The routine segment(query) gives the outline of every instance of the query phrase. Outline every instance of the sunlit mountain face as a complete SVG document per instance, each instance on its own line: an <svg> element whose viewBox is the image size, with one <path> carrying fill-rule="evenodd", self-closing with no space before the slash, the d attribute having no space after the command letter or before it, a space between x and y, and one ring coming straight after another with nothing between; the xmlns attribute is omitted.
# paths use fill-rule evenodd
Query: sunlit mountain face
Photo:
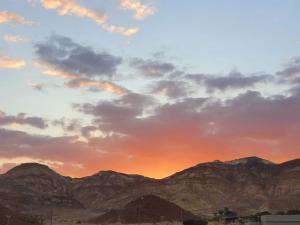
<svg viewBox="0 0 300 225"><path fill-rule="evenodd" d="M113 0L109 1L55 0L1 0L0 5L0 174L21 163L34 162L45 164L62 174L74 177L90 175L100 170L110 170L161 178L193 165L218 159L223 161L250 156L258 156L277 163L300 157L300 31L298 27L300 1L258 1L240 2L223 0L195 1L153 0Z"/></svg>

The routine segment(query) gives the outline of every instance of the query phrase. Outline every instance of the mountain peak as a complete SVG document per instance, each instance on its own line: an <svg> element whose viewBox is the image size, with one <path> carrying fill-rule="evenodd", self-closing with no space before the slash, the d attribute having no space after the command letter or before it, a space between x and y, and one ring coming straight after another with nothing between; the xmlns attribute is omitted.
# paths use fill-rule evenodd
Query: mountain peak
<svg viewBox="0 0 300 225"><path fill-rule="evenodd" d="M120 223L127 224L148 223L156 223L164 221L178 221L188 219L192 219L197 218L194 214L167 200L163 198L153 195L144 195L130 202L121 209L116 210L112 210L108 212L90 220L89 222L96 224L105 223Z"/></svg>
<svg viewBox="0 0 300 225"><path fill-rule="evenodd" d="M9 170L6 174L9 175L13 175L15 176L27 174L34 174L36 175L41 174L58 175L57 173L46 165L41 164L37 163L23 163Z"/></svg>
<svg viewBox="0 0 300 225"><path fill-rule="evenodd" d="M232 165L251 164L261 164L270 165L274 164L274 163L268 160L267 160L254 156L251 157L247 157L233 160L229 161L225 161L224 163Z"/></svg>

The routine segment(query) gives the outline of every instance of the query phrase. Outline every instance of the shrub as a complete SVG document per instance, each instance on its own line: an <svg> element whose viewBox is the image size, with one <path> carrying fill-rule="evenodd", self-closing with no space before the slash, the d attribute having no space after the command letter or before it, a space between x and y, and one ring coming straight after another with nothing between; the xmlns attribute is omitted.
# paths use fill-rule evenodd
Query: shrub
<svg viewBox="0 0 300 225"><path fill-rule="evenodd" d="M183 225L206 225L209 223L207 221L202 219L197 219L199 220L187 220L183 221Z"/></svg>

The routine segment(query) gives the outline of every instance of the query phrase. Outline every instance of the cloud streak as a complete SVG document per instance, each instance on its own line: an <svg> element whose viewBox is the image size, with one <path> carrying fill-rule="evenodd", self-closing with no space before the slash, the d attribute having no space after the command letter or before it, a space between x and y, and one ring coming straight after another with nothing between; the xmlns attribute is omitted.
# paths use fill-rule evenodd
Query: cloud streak
<svg viewBox="0 0 300 225"><path fill-rule="evenodd" d="M4 11L0 11L0 24L2 24L10 22L14 22L20 24L29 25L33 25L33 22L28 20L21 16L13 12Z"/></svg>
<svg viewBox="0 0 300 225"><path fill-rule="evenodd" d="M75 79L71 80L68 82L66 84L67 87L74 88L86 87L90 89L92 91L97 91L102 90L116 94L122 95L128 93L128 90L115 84L111 82L98 80L93 80L85 78L78 78L80 79Z"/></svg>
<svg viewBox="0 0 300 225"><path fill-rule="evenodd" d="M16 43L29 43L31 40L28 38L23 36L17 35L6 35L2 38L7 42Z"/></svg>
<svg viewBox="0 0 300 225"><path fill-rule="evenodd" d="M123 8L125 10L133 10L134 12L134 18L138 20L140 20L152 15L155 13L155 9L152 7L142 4L140 1L136 0L119 0L120 2L121 8Z"/></svg>
<svg viewBox="0 0 300 225"><path fill-rule="evenodd" d="M131 60L131 66L135 68L143 75L151 77L161 77L166 75L169 74L174 71L176 67L171 63L163 62L156 60L147 60L136 58L135 58Z"/></svg>
<svg viewBox="0 0 300 225"><path fill-rule="evenodd" d="M16 69L19 68L23 67L27 64L26 63L25 61L12 58L10 56L4 55L4 54L0 52L0 68Z"/></svg>
<svg viewBox="0 0 300 225"><path fill-rule="evenodd" d="M190 74L186 75L186 79L187 78L194 81L199 84L205 86L209 92L218 90L219 91L224 91L236 89L241 89L246 88L253 87L257 84L269 81L272 77L270 75L262 74L255 74L249 75L247 76L241 73L236 71L231 72L225 76L220 76L205 74Z"/></svg>
<svg viewBox="0 0 300 225"><path fill-rule="evenodd" d="M135 34L137 33L139 29L137 27L127 28L120 26L113 25L108 23L108 16L105 14L101 12L96 12L80 5L74 0L40 0L41 3L44 8L50 10L56 10L60 16L76 16L86 18L93 20L96 24L100 25L105 30L111 33L118 33L126 36L130 36Z"/></svg>
<svg viewBox="0 0 300 225"><path fill-rule="evenodd" d="M24 125L29 125L36 128L43 129L47 128L47 124L46 124L45 120L39 117L27 117L26 114L22 113L20 113L16 116L14 116L6 115L4 112L0 111L0 126L13 125L13 124Z"/></svg>

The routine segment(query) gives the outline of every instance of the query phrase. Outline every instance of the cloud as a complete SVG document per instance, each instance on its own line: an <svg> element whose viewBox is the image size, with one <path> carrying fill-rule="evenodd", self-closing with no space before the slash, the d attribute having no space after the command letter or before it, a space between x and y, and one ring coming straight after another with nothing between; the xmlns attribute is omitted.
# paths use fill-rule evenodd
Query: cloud
<svg viewBox="0 0 300 225"><path fill-rule="evenodd" d="M138 32L139 29L137 27L127 28L120 26L118 26L112 25L107 22L108 18L109 17L105 14L101 12L96 12L90 9L81 6L74 0L40 0L41 3L44 8L50 10L56 10L60 16L69 16L74 15L79 17L83 17L91 19L99 25L101 25L103 29L111 33L118 33L126 36L130 36Z"/></svg>
<svg viewBox="0 0 300 225"><path fill-rule="evenodd" d="M16 124L21 125L29 125L36 128L43 129L47 128L47 125L44 119L39 117L27 117L25 113L20 113L16 116L14 116L6 115L4 112L0 111L0 126L4 126Z"/></svg>
<svg viewBox="0 0 300 225"><path fill-rule="evenodd" d="M47 41L43 43L35 44L35 52L38 57L40 63L51 69L46 73L53 75L66 75L66 77L84 77L88 78L93 77L99 77L103 78L112 77L115 73L118 66L122 63L122 58L114 56L108 53L104 52L99 53L95 51L89 47L78 44L74 42L69 38L57 35L52 35ZM58 71L58 73L53 73Z"/></svg>
<svg viewBox="0 0 300 225"><path fill-rule="evenodd" d="M163 80L156 83L153 88L152 93L160 95L165 96L172 98L183 98L187 96L189 92L189 88L186 82L182 81L175 81L167 80Z"/></svg>
<svg viewBox="0 0 300 225"><path fill-rule="evenodd" d="M174 71L176 67L173 64L159 61L157 60L146 60L135 58L131 60L131 66L135 67L138 71L144 75L152 77L160 77L168 74Z"/></svg>
<svg viewBox="0 0 300 225"><path fill-rule="evenodd" d="M224 101L212 98L184 98L165 104L160 104L150 96L134 93L125 94L111 101L101 101L97 103L89 103L77 104L73 107L82 113L93 117L91 123L77 124L76 128L87 141L81 142L77 136L69 136L55 137L32 135L23 132L0 129L0 157L13 159L24 156L35 159L63 162L59 170L69 175L86 175L100 169L112 169L130 173L134 172L157 177L162 177L196 163L218 159L226 160L237 157L248 155L256 155L277 161L282 161L297 157L299 152L299 146L298 135L300 131L300 94L295 93L265 97L258 92L249 91ZM149 107L153 109L152 113L148 114L144 112ZM73 167L72 164L80 164L82 168ZM154 159L156 164L155 170L153 167ZM63 122L65 127L70 123Z"/></svg>
<svg viewBox="0 0 300 225"><path fill-rule="evenodd" d="M73 79L66 83L66 86L72 88L87 87L94 91L96 90L97 91L102 90L113 93L123 95L121 94L125 94L129 91L128 90L111 82L98 80L93 80L85 78L81 78L77 79Z"/></svg>
<svg viewBox="0 0 300 225"><path fill-rule="evenodd" d="M153 15L155 13L155 9L154 8L143 4L137 0L120 0L121 9L122 8L126 10L132 10L135 12L134 17L135 19L140 20L145 18L145 17Z"/></svg>
<svg viewBox="0 0 300 225"><path fill-rule="evenodd" d="M16 43L29 43L31 40L28 38L23 36L15 35L6 35L2 38L7 42Z"/></svg>
<svg viewBox="0 0 300 225"><path fill-rule="evenodd" d="M81 129L81 121L78 119L69 119L64 117L58 120L54 120L52 123L53 126L58 126L62 128L65 132L70 132L77 131Z"/></svg>
<svg viewBox="0 0 300 225"><path fill-rule="evenodd" d="M9 68L11 69L16 68L20 68L25 66L26 64L26 62L22 60L20 60L14 59L0 52L0 68Z"/></svg>
<svg viewBox="0 0 300 225"><path fill-rule="evenodd" d="M154 105L155 104L155 100L152 96L148 95L140 94L131 92L125 95L124 95L118 99L115 100L115 103L123 106L132 107L142 110L143 109L150 106L150 107Z"/></svg>
<svg viewBox="0 0 300 225"><path fill-rule="evenodd" d="M69 79L78 78L81 76L77 74L66 73L66 72L51 68L51 66L41 63L40 62L41 67L45 69L45 71L43 71L43 74L48 75L46 76L56 77L64 79Z"/></svg>
<svg viewBox="0 0 300 225"><path fill-rule="evenodd" d="M117 26L109 24L104 24L103 26L103 30L104 29L109 32L112 33L117 33L121 34L125 36L130 36L136 34L139 30L139 28L137 27L127 28L119 26Z"/></svg>
<svg viewBox="0 0 300 225"><path fill-rule="evenodd" d="M27 85L38 91L44 91L49 85L45 83L37 83L30 82L26 83L29 84Z"/></svg>
<svg viewBox="0 0 300 225"><path fill-rule="evenodd" d="M110 126L118 126L119 123L131 123L136 119L142 116L146 113L148 108L153 106L156 104L154 98L147 95L143 95L135 93L129 93L113 101L101 101L95 105L89 103L81 104L75 104L74 107L77 110L86 114L92 115L95 117L98 124L97 127L101 126L101 130L102 129L110 132L115 130L111 130ZM106 126L109 130L106 130ZM114 131L118 132L117 130Z"/></svg>
<svg viewBox="0 0 300 225"><path fill-rule="evenodd" d="M16 13L4 11L0 11L0 24L11 22L13 22L26 25L31 25L34 23L31 21L27 20L23 17L16 14Z"/></svg>
<svg viewBox="0 0 300 225"><path fill-rule="evenodd" d="M261 74L252 74L248 76L236 71L231 72L225 76L220 76L204 74L189 74L185 77L196 82L199 84L204 85L208 90L209 91L214 91L218 90L220 91L224 91L232 89L241 89L245 88L254 87L256 84L268 81L271 79L271 75Z"/></svg>
<svg viewBox="0 0 300 225"><path fill-rule="evenodd" d="M79 111L85 114L91 115L95 118L86 132L97 130L102 133L102 137L89 137L89 143L93 146L99 146L107 152L116 152L120 151L126 155L133 155L134 157L131 162L131 169L147 171L153 175L154 171L150 169L151 161L156 160L157 164L157 171L171 172L200 161L207 161L220 158L227 159L248 155L257 155L261 157L271 158L276 161L283 161L297 156L300 145L299 144L297 135L300 131L300 117L299 113L300 107L300 95L292 94L288 96L279 95L264 97L259 92L250 91L224 101L211 98L184 98L172 103L164 104L154 104L153 113L142 116L146 106L139 107L123 103L123 97L112 102L102 101L95 104L87 103L75 106ZM163 165L168 165L168 169L163 169ZM167 162L172 161L172 166Z"/></svg>
<svg viewBox="0 0 300 225"><path fill-rule="evenodd" d="M40 1L43 7L47 9L54 9L58 11L59 15L63 16L70 15L75 15L81 17L86 17L93 20L94 21L98 24L103 24L107 19L107 15L104 14L99 12L95 12L86 8L83 7L78 4L73 0L54 0L56 1L50 0L42 0Z"/></svg>
<svg viewBox="0 0 300 225"><path fill-rule="evenodd" d="M71 88L80 88L85 87L92 91L99 91L103 90L109 92L121 95L125 94L129 91L127 89L104 79L109 79L115 75L117 71L117 67L122 63L122 58L114 56L106 52L98 53L89 47L78 44L74 42L69 38L57 35L53 35L44 43L35 44L36 54L38 57L38 62L41 67L45 69L44 74L50 76L66 79L65 86Z"/></svg>
<svg viewBox="0 0 300 225"><path fill-rule="evenodd" d="M78 141L76 136L65 136L57 137L34 135L24 132L5 129L0 129L0 153L1 157L0 160L14 164L18 164L30 161L34 161L47 164L54 168L60 172L67 172L69 175L78 176L82 175L81 171L82 167L78 167L82 162L94 164L96 160L101 161L101 155L97 153L94 149L90 147L85 143Z"/></svg>
<svg viewBox="0 0 300 225"><path fill-rule="evenodd" d="M300 83L300 57L294 57L286 64L284 69L278 72L277 73L277 74L281 79L282 80L293 83Z"/></svg>

